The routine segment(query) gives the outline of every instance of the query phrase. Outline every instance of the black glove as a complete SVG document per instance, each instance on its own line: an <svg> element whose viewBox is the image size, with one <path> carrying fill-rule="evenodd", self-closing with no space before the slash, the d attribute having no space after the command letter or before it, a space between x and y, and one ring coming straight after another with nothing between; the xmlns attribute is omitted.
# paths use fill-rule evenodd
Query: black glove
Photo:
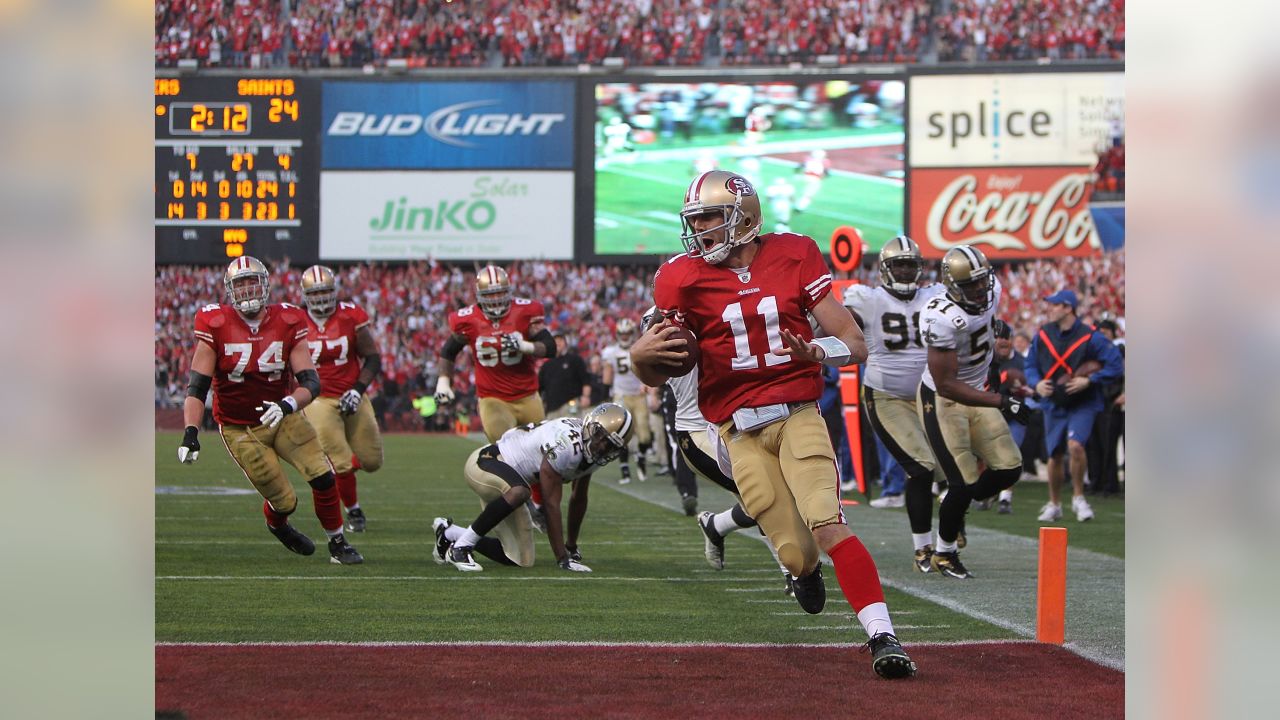
<svg viewBox="0 0 1280 720"><path fill-rule="evenodd" d="M1003 416L1008 420L1013 421L1026 422L1026 418L1029 412L1024 399L1008 393L1002 393L1000 409Z"/></svg>
<svg viewBox="0 0 1280 720"><path fill-rule="evenodd" d="M187 426L184 435L183 440L178 449L178 458L180 463L187 464L193 463L197 460L201 448L198 438L198 428L195 426Z"/></svg>
<svg viewBox="0 0 1280 720"><path fill-rule="evenodd" d="M994 339L1009 339L1011 336L1011 328L1006 322L998 318L993 318L991 326Z"/></svg>

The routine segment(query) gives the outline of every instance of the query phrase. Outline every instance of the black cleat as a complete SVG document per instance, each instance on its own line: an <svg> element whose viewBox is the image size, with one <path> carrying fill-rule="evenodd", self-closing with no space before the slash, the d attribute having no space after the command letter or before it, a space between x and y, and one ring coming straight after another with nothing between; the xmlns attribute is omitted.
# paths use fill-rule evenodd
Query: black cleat
<svg viewBox="0 0 1280 720"><path fill-rule="evenodd" d="M447 556L452 544L445 536L445 532L447 528L453 525L452 519L444 517L436 517L433 522L433 527L435 538L435 542L432 553L434 561L438 564L443 564L447 563Z"/></svg>
<svg viewBox="0 0 1280 720"><path fill-rule="evenodd" d="M347 516L346 530L352 532L364 532L366 527L366 517L361 508L356 508L348 511Z"/></svg>
<svg viewBox="0 0 1280 720"><path fill-rule="evenodd" d="M683 495L681 501L683 510L685 515L691 517L697 513L698 497L692 495Z"/></svg>
<svg viewBox="0 0 1280 720"><path fill-rule="evenodd" d="M932 557L931 562L934 570L944 576L959 579L965 579L974 577L965 567L960 560L957 552L935 552Z"/></svg>
<svg viewBox="0 0 1280 720"><path fill-rule="evenodd" d="M300 555L307 556L314 554L315 546L312 540L304 534L297 530L287 522L283 527L273 528L268 525L269 531L289 550Z"/></svg>
<svg viewBox="0 0 1280 720"><path fill-rule="evenodd" d="M905 652L897 638L892 633L882 632L871 638L864 646L864 652L870 651L873 656L873 669L880 677L888 679L899 679L915 676L917 668L915 664Z"/></svg>
<svg viewBox="0 0 1280 720"><path fill-rule="evenodd" d="M811 573L803 577L792 579L792 586L796 600L805 611L810 614L820 614L825 606L825 587L821 570L820 562Z"/></svg>
<svg viewBox="0 0 1280 720"><path fill-rule="evenodd" d="M347 543L344 536L340 534L329 539L328 545L331 563L346 565L359 564L363 563L363 557L354 547Z"/></svg>
<svg viewBox="0 0 1280 720"><path fill-rule="evenodd" d="M915 551L914 556L914 563L915 569L922 573L928 573L932 572L932 568L931 559L934 552L932 545L927 545Z"/></svg>

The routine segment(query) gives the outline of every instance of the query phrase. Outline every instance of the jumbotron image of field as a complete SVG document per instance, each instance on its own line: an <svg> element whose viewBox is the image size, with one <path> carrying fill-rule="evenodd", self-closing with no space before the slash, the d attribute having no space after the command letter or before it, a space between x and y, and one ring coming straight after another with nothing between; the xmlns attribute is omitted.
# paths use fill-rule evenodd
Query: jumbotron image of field
<svg viewBox="0 0 1280 720"><path fill-rule="evenodd" d="M828 572L828 601L822 615L807 615L783 590L783 576L755 531L727 537L725 569L714 572L704 560L703 536L666 476L619 485L616 465L596 473L580 547L591 574L566 573L552 563L544 536L538 536L538 563L528 570L485 563L482 573L464 573L431 560L433 516L469 523L481 507L460 473L466 456L481 443L480 436L387 435L384 468L359 477L368 530L347 535L367 559L361 566L331 565L323 551L307 558L289 553L266 531L259 496L211 435L198 465L180 466L172 460L180 435L161 431L156 438L155 564L156 704L158 716L194 718L293 717L652 718L656 717L1103 718L1124 714L1124 500L1099 497L1092 523L1064 522L1069 532L1065 647L1035 643L1037 509L1046 499L1043 482L1016 485L1013 515L970 511L965 562L977 577L959 582L913 571L905 512L849 505L848 521L877 561L897 632L920 669L912 681L891 682L877 678L860 646L866 639ZM292 522L314 539L323 537L304 481L290 470L300 501ZM731 505L731 496L702 482L699 509L720 510Z"/></svg>
<svg viewBox="0 0 1280 720"><path fill-rule="evenodd" d="M845 82L749 85L717 84L606 84L597 88L595 251L602 255L680 253L680 202L690 181L699 172L717 167L742 174L754 184L765 212L764 232L788 231L812 236L826 253L832 226L849 225L859 228L870 252L877 252L887 240L902 233L904 194L904 140L900 96L901 81L856 85Z"/></svg>

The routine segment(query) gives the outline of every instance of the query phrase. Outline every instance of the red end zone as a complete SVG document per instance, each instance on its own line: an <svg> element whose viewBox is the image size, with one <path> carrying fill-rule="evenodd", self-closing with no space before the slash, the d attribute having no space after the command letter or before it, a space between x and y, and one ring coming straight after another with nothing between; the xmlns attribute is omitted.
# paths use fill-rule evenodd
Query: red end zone
<svg viewBox="0 0 1280 720"><path fill-rule="evenodd" d="M914 680L888 682L874 676L869 656L849 647L637 646L455 646L443 645L157 646L156 651L156 710L182 713L190 719L283 717L316 718L518 717L522 718L811 717L925 718L929 717L1072 718L1124 717L1124 674L1095 664L1058 647L1025 643L907 646L921 670Z"/></svg>

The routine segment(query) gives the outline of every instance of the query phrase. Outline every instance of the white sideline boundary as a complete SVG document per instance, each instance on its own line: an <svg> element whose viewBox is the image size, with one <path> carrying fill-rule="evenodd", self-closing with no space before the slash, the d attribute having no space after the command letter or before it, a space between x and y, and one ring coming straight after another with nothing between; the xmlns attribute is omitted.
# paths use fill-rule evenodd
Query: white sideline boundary
<svg viewBox="0 0 1280 720"><path fill-rule="evenodd" d="M675 642L545 641L313 641L259 641L223 642L156 642L155 647L197 648L204 647L238 647L242 648L261 647L356 647L379 648L412 647L490 647L541 648L578 647L587 648L643 648L664 649L697 648L791 649L796 648L861 648L865 643L736 643L695 641ZM910 647L958 647L980 645L1037 644L1030 640L1020 639L994 640L913 642Z"/></svg>

